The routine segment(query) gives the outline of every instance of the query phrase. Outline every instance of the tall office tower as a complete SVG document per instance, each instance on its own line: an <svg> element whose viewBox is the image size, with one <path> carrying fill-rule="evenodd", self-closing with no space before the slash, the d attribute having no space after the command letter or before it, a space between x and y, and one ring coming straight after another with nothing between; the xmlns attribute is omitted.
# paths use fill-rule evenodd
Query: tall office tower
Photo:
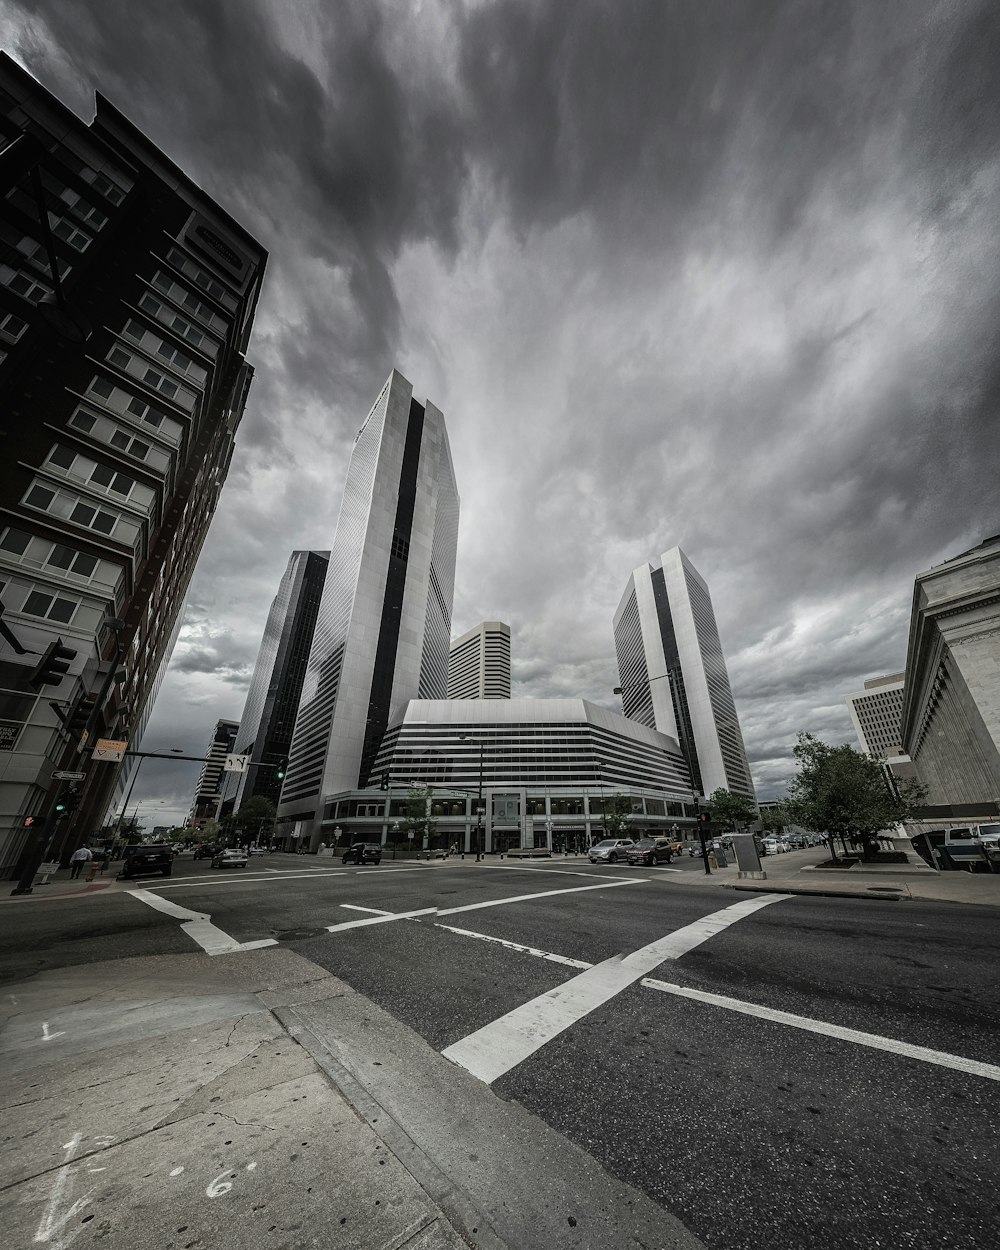
<svg viewBox="0 0 1000 1250"><path fill-rule="evenodd" d="M226 794L229 789L235 790L235 784L229 779L235 775L224 771L224 763L227 754L233 752L239 727L238 722L220 719L216 725L199 779L190 812L188 823L191 828L201 828L210 821L217 820L222 813L223 803L233 796Z"/></svg>
<svg viewBox="0 0 1000 1250"><path fill-rule="evenodd" d="M293 551L271 607L235 740L237 753L251 755L249 769L241 775L235 798L236 809L253 797L262 796L277 804L281 786L277 768L289 756L293 731L329 561L329 551Z"/></svg>
<svg viewBox="0 0 1000 1250"><path fill-rule="evenodd" d="M904 673L864 680L864 689L845 697L861 747L864 752L880 759L903 755L901 719L903 703Z"/></svg>
<svg viewBox="0 0 1000 1250"><path fill-rule="evenodd" d="M482 698L509 699L511 695L510 626L498 621L484 621L451 643L449 658L447 697L451 699L471 699Z"/></svg>
<svg viewBox="0 0 1000 1250"><path fill-rule="evenodd" d="M348 473L278 814L279 822L300 821L303 836L318 835L323 795L366 785L392 709L414 698L443 698L446 694L459 510L459 500L443 414L429 402L422 406L412 398L412 385L394 369L357 434Z"/></svg>
<svg viewBox="0 0 1000 1250"><path fill-rule="evenodd" d="M0 582L3 612L0 645L0 748L7 752L0 785L0 873L7 875L26 854L26 818L37 828L55 793L52 773L75 763L92 696L106 694L90 735L138 742L174 642L188 585L224 482L253 372L244 359L267 255L251 236L100 95L92 124L81 121L7 57L0 57L0 426ZM120 768L114 763L92 763L88 754L75 817L61 822L56 846L66 850L103 822ZM59 639L65 648L59 672L36 662ZM50 702L71 722L65 731Z"/></svg>
<svg viewBox="0 0 1000 1250"><path fill-rule="evenodd" d="M624 715L677 739L687 759L696 791L706 796L721 788L754 799L754 791L708 586L678 546L663 554L656 565L644 564L632 572L613 622Z"/></svg>

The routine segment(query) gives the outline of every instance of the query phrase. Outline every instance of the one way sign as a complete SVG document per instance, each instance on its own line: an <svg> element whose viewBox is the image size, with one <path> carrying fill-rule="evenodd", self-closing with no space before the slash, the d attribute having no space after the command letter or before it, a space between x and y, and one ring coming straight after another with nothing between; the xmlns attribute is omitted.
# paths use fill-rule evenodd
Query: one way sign
<svg viewBox="0 0 1000 1250"><path fill-rule="evenodd" d="M231 753L226 755L224 766L224 771L231 772L243 773L247 771L251 757L249 754L233 754Z"/></svg>

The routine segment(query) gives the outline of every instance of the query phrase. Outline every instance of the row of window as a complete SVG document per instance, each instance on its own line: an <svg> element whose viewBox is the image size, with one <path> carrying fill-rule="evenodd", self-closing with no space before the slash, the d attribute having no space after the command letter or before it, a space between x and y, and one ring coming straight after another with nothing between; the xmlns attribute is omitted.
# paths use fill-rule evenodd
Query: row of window
<svg viewBox="0 0 1000 1250"><path fill-rule="evenodd" d="M140 460L145 460L151 449L150 444L121 430L117 429L111 433L110 438L106 440L114 447ZM97 422L96 418L82 409L78 409L71 417L69 424L88 434L92 432Z"/></svg>
<svg viewBox="0 0 1000 1250"><path fill-rule="evenodd" d="M96 395L107 402L109 406L121 412L134 416L158 430L164 423L165 415L151 404L114 385L107 379L101 376L94 376L88 387L88 394ZM173 430L167 430L168 436L172 436ZM173 423L168 421L168 426L173 427Z"/></svg>
<svg viewBox="0 0 1000 1250"><path fill-rule="evenodd" d="M140 308L154 317L194 346L214 357L218 348L217 343L191 322L177 314L171 309L149 293L145 293L141 298L139 304Z"/></svg>
<svg viewBox="0 0 1000 1250"><path fill-rule="evenodd" d="M113 534L120 517L61 492L35 483L30 487L23 500L26 505L61 516L84 527L109 536Z"/></svg>
<svg viewBox="0 0 1000 1250"><path fill-rule="evenodd" d="M97 569L98 559L88 554L75 551L71 548L59 543L52 543L42 563L71 573L79 577L89 579ZM19 556L25 553L33 537L26 532L13 528L8 528L0 539L0 549Z"/></svg>
<svg viewBox="0 0 1000 1250"><path fill-rule="evenodd" d="M135 480L99 462L95 462L63 445L56 445L49 454L46 464L54 465L83 480L119 495L123 500L128 499L137 485Z"/></svg>
<svg viewBox="0 0 1000 1250"><path fill-rule="evenodd" d="M152 280L152 285L168 297L196 315L215 332L224 334L228 328L228 322L214 311L211 306L196 297L188 288L174 280L170 274L163 270L157 270Z"/></svg>
<svg viewBox="0 0 1000 1250"><path fill-rule="evenodd" d="M203 385L207 378L207 371L174 344L159 337L133 318L129 318L123 330L124 336L134 342L144 350L159 357L179 372L188 376L198 385ZM118 364L115 358L115 352L122 349L114 348L110 356L112 362Z"/></svg>
<svg viewBox="0 0 1000 1250"><path fill-rule="evenodd" d="M116 344L110 351L108 357L109 361L118 368L143 382L147 386L170 399L188 411L193 411L197 400L197 395L157 370L149 366L145 359L134 355Z"/></svg>

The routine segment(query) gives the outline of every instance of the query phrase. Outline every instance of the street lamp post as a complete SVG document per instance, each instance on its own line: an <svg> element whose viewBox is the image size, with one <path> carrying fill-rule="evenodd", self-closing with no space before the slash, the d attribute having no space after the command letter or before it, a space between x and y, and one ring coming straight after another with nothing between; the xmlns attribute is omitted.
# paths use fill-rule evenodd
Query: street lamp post
<svg viewBox="0 0 1000 1250"><path fill-rule="evenodd" d="M484 763L484 744L481 740L477 740L465 735L460 735L460 741L467 741L479 746L479 768L477 814L476 863L481 862L483 857L482 848L483 785Z"/></svg>

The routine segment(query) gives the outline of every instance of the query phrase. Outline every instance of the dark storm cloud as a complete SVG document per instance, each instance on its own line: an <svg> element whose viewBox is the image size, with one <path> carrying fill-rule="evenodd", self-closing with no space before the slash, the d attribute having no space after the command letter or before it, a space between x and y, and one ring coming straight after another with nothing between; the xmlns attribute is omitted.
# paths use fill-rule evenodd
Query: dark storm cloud
<svg viewBox="0 0 1000 1250"><path fill-rule="evenodd" d="M180 0L0 3L17 22L16 54L85 117L96 85L269 247L271 258L250 353L257 372L228 483L199 567L195 598L153 725L207 739L216 716L235 716L271 598L292 547L329 547L353 435L393 363L447 412L463 501L455 632L489 616L512 622L515 693L582 695L609 703L616 677L610 622L630 569L679 542L709 582L761 794L780 789L797 729L851 738L843 697L866 676L902 668L913 574L1000 528L997 500L1000 280L996 214L1000 172L1000 5L926 0L762 0L741 4L652 0L399 5Z"/></svg>

